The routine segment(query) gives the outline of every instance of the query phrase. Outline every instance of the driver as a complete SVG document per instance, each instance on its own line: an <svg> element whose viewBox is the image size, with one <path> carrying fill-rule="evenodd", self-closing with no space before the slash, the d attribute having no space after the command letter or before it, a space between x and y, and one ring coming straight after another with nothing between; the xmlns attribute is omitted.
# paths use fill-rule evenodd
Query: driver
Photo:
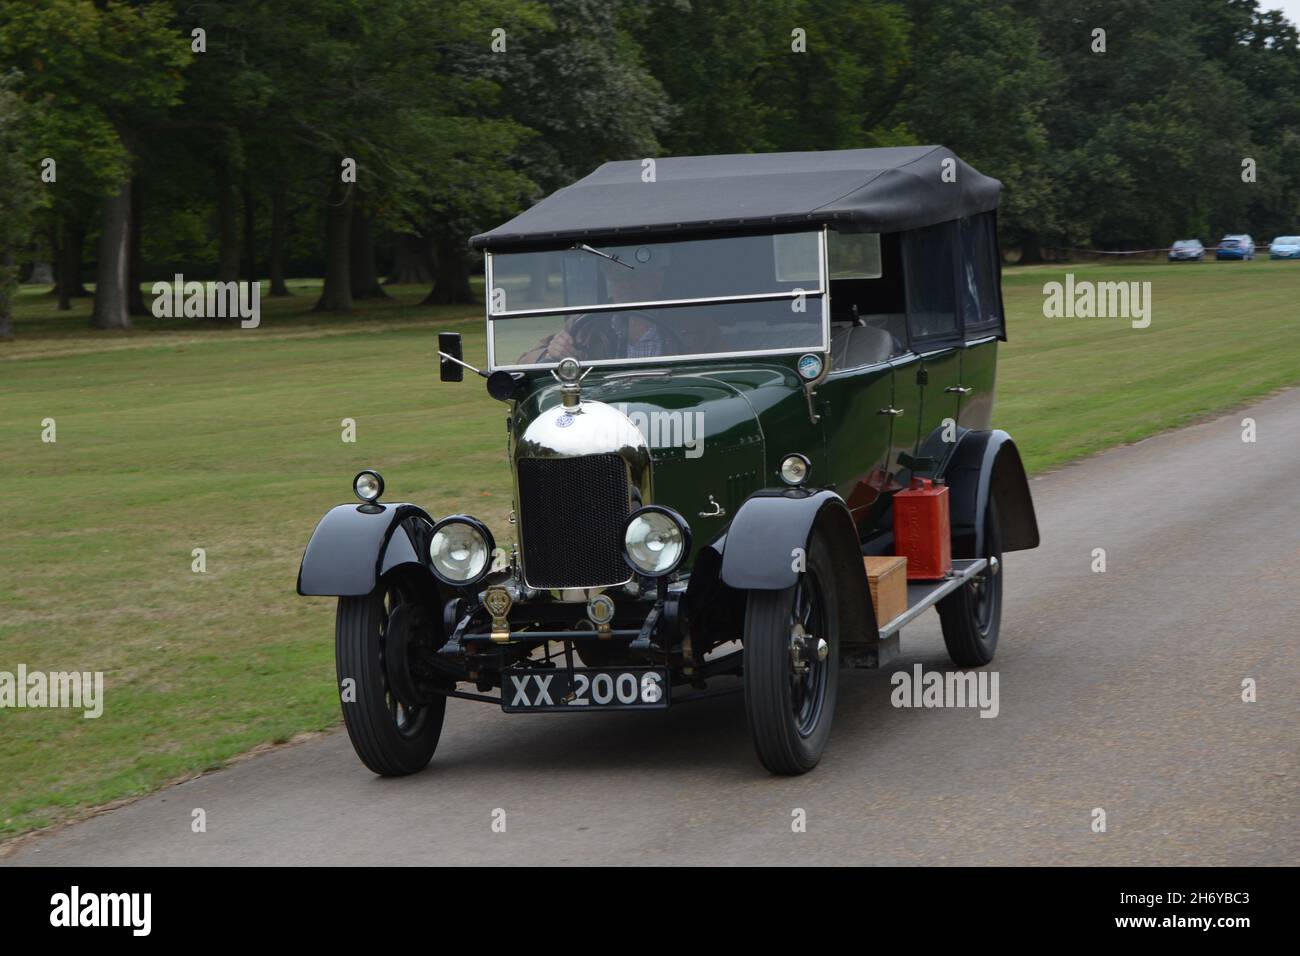
<svg viewBox="0 0 1300 956"><path fill-rule="evenodd" d="M521 362L550 362L569 357L584 358L651 358L673 353L672 343L665 341L665 330L658 327L658 322L666 322L666 317L653 321L641 311L604 313L609 323L596 322L609 332L615 329L626 329L626 334L617 338L621 346L614 349L616 354L600 354L586 355L572 334L572 327L579 317L568 320L563 328L540 345L519 358ZM604 263L605 282L612 302L632 302L655 301L663 297L668 262L667 249L651 254L650 248L642 247L636 250L634 267L612 262ZM676 331L669 323L666 330ZM592 343L586 343L590 352ZM594 316L602 313L588 313Z"/></svg>

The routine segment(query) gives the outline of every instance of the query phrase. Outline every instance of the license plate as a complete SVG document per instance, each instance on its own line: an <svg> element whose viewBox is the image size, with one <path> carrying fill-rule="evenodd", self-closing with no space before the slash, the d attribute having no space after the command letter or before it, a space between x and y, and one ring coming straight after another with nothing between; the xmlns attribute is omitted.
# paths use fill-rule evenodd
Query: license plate
<svg viewBox="0 0 1300 956"><path fill-rule="evenodd" d="M668 708L670 700L670 684L667 670L663 668L557 668L514 668L503 671L502 709L509 713L597 710L639 710Z"/></svg>

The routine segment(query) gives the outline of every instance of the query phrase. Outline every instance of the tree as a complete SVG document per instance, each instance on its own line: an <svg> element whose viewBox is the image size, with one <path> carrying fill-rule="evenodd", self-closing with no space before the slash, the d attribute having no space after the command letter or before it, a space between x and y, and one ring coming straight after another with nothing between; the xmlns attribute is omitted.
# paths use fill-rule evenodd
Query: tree
<svg viewBox="0 0 1300 956"><path fill-rule="evenodd" d="M432 248L433 286L425 300L429 304L466 303L473 299L468 278L478 259L467 248L468 237L514 215L521 207L610 159L654 155L659 150L656 134L671 116L663 89L646 68L629 26L637 4L560 0L549 5L550 23L534 22L530 30L507 30L504 49L487 44L474 33L446 49L443 63L461 100L456 111L431 119L434 148L400 230Z"/></svg>
<svg viewBox="0 0 1300 956"><path fill-rule="evenodd" d="M28 124L31 110L13 90L19 77L13 75L0 77L0 340L13 337L12 306L18 285L17 252L26 243L32 212L38 200L39 192L36 158L31 147Z"/></svg>
<svg viewBox="0 0 1300 956"><path fill-rule="evenodd" d="M779 2L768 0L747 3L734 0L704 3L655 3L634 28L652 74L661 82L673 106L673 123L660 137L666 155L681 155L760 151L771 147L765 130L774 107L764 101L755 80L772 58L789 50L790 27Z"/></svg>
<svg viewBox="0 0 1300 956"><path fill-rule="evenodd" d="M449 51L472 42L488 49L494 27L504 24L512 36L521 36L546 20L539 5L521 0L480 3L467 0L376 0L360 8L350 0L289 0L272 8L247 2L223 7L247 41L250 62L265 79L268 95L261 115L274 123L281 138L291 140L302 153L305 166L328 177L315 179L325 210L325 283L317 309L350 311L353 300L352 210L360 208L370 229L388 229L410 221L431 194L431 181L443 182L437 158L451 148L467 148L488 165L506 166L511 154L488 155L471 143L445 144L440 138L447 129L439 120L472 115L479 101L497 88L489 81L455 74L446 67ZM294 57L284 56L284 34L293 36ZM477 125L455 127L458 135L475 135ZM359 249L357 258L373 258L368 249ZM356 189L364 190L364 202L357 203ZM373 263L360 272L374 272Z"/></svg>
<svg viewBox="0 0 1300 956"><path fill-rule="evenodd" d="M74 4L55 5L48 14L60 18L61 35L52 39L34 3L14 3L0 7L0 62L24 64L27 72L10 79L14 89L31 109L27 113L32 162L42 162L47 179L43 184L46 203L38 215L38 230L49 238L56 277L55 292L60 310L71 309L71 298L91 295L82 284L82 262L88 223L94 218L104 193L125 174L125 157L114 129L102 112L65 89L65 75L88 72L79 45L90 42L91 24L74 16Z"/></svg>
<svg viewBox="0 0 1300 956"><path fill-rule="evenodd" d="M1083 0L1069 5L1046 3L1034 6L1044 52L1061 82L1045 118L1051 149L1051 187L1061 196L1059 239L1068 245L1089 244L1105 248L1140 248L1164 245L1177 236L1208 235L1222 222L1239 219L1250 196L1241 184L1241 158L1256 152L1243 104L1249 99L1234 72L1205 54L1219 28L1205 3L1179 0ZM1098 50L1097 29L1104 29L1105 52Z"/></svg>
<svg viewBox="0 0 1300 956"><path fill-rule="evenodd" d="M189 56L188 42L170 26L170 7L160 2L95 4L85 0L10 0L0 11L0 44L6 57L24 69L23 94L34 99L74 103L74 109L55 111L54 145L68 150L53 157L67 162L80 146L68 141L69 128L60 125L65 118L96 130L104 156L94 183L102 197L102 216L93 325L100 328L124 328L130 325L127 310L127 282L131 202L132 148L136 129L176 102Z"/></svg>
<svg viewBox="0 0 1300 956"><path fill-rule="evenodd" d="M912 4L914 46L909 91L900 102L902 117L920 142L946 145L982 172L1000 179L1005 186L999 209L999 228L1008 244L1037 246L1040 236L1057 233L1057 203L1045 117L1056 91L1056 73L1041 52L1038 23L1017 13L1009 3L996 0L919 0Z"/></svg>
<svg viewBox="0 0 1300 956"><path fill-rule="evenodd" d="M484 50L467 51L458 68L493 78L503 92L492 104L508 112L509 117L536 134L517 158L521 169L545 194L576 180L607 160L654 156L660 148L658 134L667 128L672 115L663 86L644 65L642 53L629 28L638 24L633 15L639 5L588 0L553 0L549 10L554 26L516 40L503 57Z"/></svg>
<svg viewBox="0 0 1300 956"><path fill-rule="evenodd" d="M662 83L674 108L674 121L660 136L669 155L865 147L912 142L910 135L890 114L905 81L908 23L902 6L877 0L719 0L715 2L658 2L632 23L652 74Z"/></svg>

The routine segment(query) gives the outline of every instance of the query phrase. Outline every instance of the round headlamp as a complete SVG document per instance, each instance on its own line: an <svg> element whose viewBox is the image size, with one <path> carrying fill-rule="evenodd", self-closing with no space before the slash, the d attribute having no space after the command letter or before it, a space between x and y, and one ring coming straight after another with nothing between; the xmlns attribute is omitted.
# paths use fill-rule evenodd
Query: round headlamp
<svg viewBox="0 0 1300 956"><path fill-rule="evenodd" d="M490 531L480 522L468 516L456 515L441 520L435 524L430 540L429 551L432 567L436 576L446 584L456 587L466 586L479 580L489 569L495 545Z"/></svg>
<svg viewBox="0 0 1300 956"><path fill-rule="evenodd" d="M688 555L691 541L689 526L679 514L666 507L651 505L643 508L632 514L625 525L624 532L625 559L637 571L649 577L661 577L674 571Z"/></svg>
<svg viewBox="0 0 1300 956"><path fill-rule="evenodd" d="M377 471L369 470L363 470L357 474L354 480L354 492L359 499L367 503L374 503L380 498L384 489L384 481Z"/></svg>
<svg viewBox="0 0 1300 956"><path fill-rule="evenodd" d="M810 460L802 454L795 453L786 456L782 461L780 467L780 477L787 484L793 486L801 486L806 480L810 470Z"/></svg>

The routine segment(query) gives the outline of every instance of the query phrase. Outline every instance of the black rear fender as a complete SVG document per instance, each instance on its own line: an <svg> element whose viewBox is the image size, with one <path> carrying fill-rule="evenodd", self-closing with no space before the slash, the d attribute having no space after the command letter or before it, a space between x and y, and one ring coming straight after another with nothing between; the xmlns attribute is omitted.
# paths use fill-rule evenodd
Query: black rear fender
<svg viewBox="0 0 1300 956"><path fill-rule="evenodd" d="M950 488L950 516L954 557L967 558L982 556L984 547L985 519L990 499L996 502L1001 528L1002 550L1006 552L1037 548L1040 541L1034 506L1025 470L1016 445L1007 432L999 430L966 432L961 438L944 475Z"/></svg>

